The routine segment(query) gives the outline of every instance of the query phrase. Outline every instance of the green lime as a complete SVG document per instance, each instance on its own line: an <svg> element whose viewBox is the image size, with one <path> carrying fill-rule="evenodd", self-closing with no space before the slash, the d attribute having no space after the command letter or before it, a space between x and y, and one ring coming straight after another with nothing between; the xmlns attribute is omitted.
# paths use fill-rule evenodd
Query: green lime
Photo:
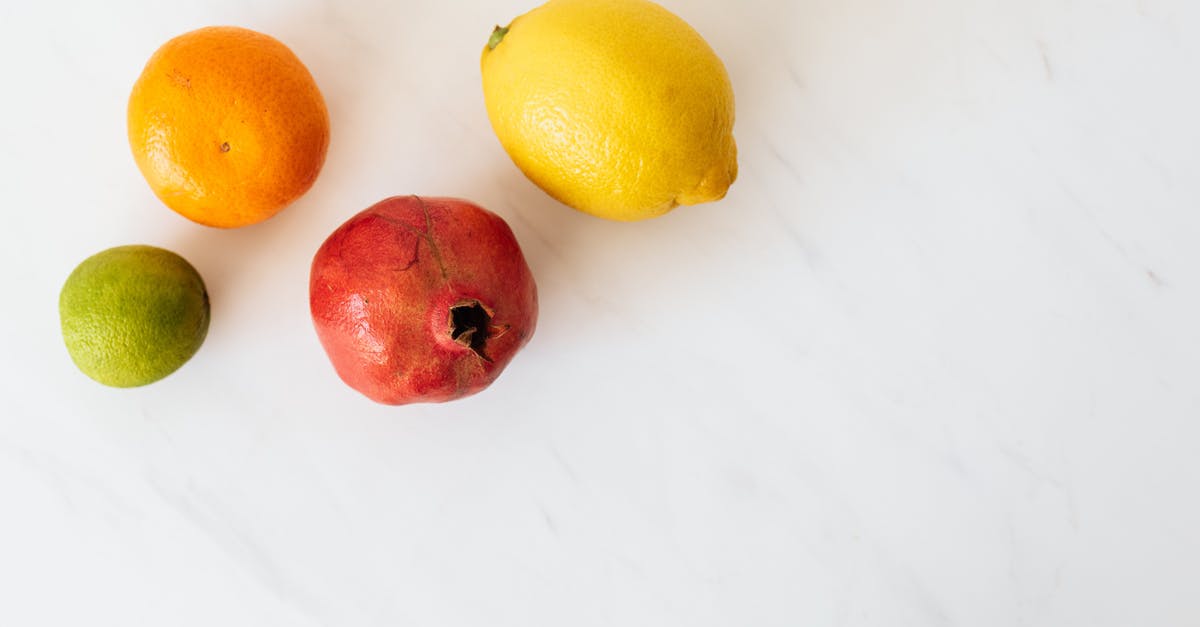
<svg viewBox="0 0 1200 627"><path fill-rule="evenodd" d="M172 252L151 246L132 245L111 248L86 259L71 273L61 291L59 305L63 336L70 356L83 373L102 384L117 387L136 387L162 379L179 368L192 357L204 341L209 323L210 307L203 279L186 260Z"/></svg>

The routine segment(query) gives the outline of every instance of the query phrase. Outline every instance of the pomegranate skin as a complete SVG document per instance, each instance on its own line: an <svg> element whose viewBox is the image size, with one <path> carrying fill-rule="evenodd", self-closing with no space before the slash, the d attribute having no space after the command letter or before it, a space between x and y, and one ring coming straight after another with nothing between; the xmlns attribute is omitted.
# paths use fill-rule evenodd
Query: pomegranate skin
<svg viewBox="0 0 1200 627"><path fill-rule="evenodd" d="M502 217L462 199L408 196L387 198L352 217L332 233L315 254L310 275L310 309L317 335L341 380L375 402L393 405L421 402L444 402L477 393L491 384L535 331L538 306L536 284L514 235Z"/></svg>

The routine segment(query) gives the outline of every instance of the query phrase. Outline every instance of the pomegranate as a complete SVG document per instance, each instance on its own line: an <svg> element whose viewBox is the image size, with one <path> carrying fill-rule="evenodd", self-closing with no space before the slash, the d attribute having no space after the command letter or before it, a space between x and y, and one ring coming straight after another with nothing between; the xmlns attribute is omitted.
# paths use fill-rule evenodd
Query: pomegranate
<svg viewBox="0 0 1200 627"><path fill-rule="evenodd" d="M461 199L409 197L387 198L349 219L329 236L314 257L310 279L310 309L318 336L340 378L348 385L376 402L395 405L417 402L442 402L477 393L491 384L534 333L537 315L537 287L514 235L503 219L486 209Z"/></svg>

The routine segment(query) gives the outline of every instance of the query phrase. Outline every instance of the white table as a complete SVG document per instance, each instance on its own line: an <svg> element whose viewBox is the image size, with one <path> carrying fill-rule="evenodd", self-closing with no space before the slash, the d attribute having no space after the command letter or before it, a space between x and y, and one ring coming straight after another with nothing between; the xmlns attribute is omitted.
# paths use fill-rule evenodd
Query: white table
<svg viewBox="0 0 1200 627"><path fill-rule="evenodd" d="M561 207L520 176L491 133L482 102L477 58L491 28L534 5L516 1L115 1L0 4L0 170L2 318L0 349L0 626L537 626L1180 626L1200 623L1200 122L1200 4L1189 0L1053 1L913 0L669 1L724 57L737 92L741 175L726 200L635 225L604 222ZM464 196L501 213L515 229L540 284L542 313L536 337L489 391L443 406L377 407L339 382L313 334L307 306L308 263L327 234L353 213L386 196L411 193ZM137 172L124 139L127 92L153 49L172 36L206 24L238 24L279 36L309 65L332 111L332 141L325 169L310 194L271 221L235 232L198 227L161 206ZM87 380L70 362L58 333L57 294L70 269L94 251L135 242L177 250L204 274L213 300L208 342L181 371L147 388L114 391Z"/></svg>

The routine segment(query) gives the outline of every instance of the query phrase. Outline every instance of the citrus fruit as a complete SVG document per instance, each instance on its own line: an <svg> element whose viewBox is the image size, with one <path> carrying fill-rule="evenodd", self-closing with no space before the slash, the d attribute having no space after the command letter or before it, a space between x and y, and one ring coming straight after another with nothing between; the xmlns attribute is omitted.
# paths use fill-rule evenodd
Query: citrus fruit
<svg viewBox="0 0 1200 627"><path fill-rule="evenodd" d="M167 42L152 55L133 88L127 110L128 137L136 163L156 195L170 208L200 224L229 228L253 224L269 218L304 194L313 184L323 164L329 139L329 118L323 98L308 69L284 44L264 34L238 27L207 27L184 34Z"/></svg>
<svg viewBox="0 0 1200 627"><path fill-rule="evenodd" d="M734 96L724 65L701 36L682 19L648 0L552 0L495 30L481 58L484 97L491 124L505 150L528 178L561 202L588 213L615 220L632 221L661 215L681 204L690 205L721 199L737 175L736 146L733 138Z"/></svg>
<svg viewBox="0 0 1200 627"><path fill-rule="evenodd" d="M209 323L209 302L203 279L188 262L173 252L151 246L133 245L109 249L87 258L70 274L60 294L59 307L63 336L70 356L84 374L103 384L116 387L135 387L156 381L175 371L192 357L204 341Z"/></svg>

